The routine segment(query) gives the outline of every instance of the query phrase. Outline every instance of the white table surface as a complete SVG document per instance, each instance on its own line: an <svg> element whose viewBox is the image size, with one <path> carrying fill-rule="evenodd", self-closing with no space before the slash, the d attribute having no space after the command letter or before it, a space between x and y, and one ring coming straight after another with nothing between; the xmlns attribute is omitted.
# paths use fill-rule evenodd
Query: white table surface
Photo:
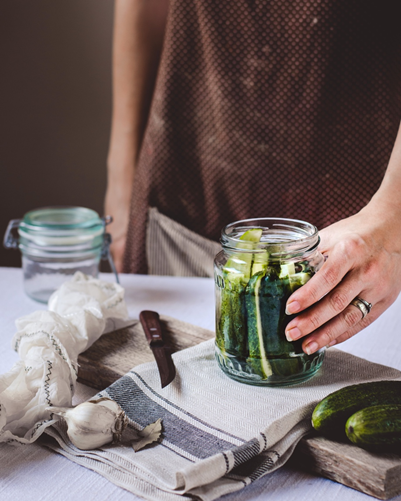
<svg viewBox="0 0 401 501"><path fill-rule="evenodd" d="M66 500L83 501L134 501L140 498L114 485L96 473L78 465L59 455L37 445L19 446L0 444L0 501L62 501ZM145 276L135 275L121 275L121 285L126 289L126 300L131 318L137 318L141 309L151 309L214 331L214 287L212 279ZM221 498L227 501L258 501L268 499L283 501L332 501L365 501L373 498L337 483L302 472L289 467L284 467L272 474L267 475L238 493ZM361 333L341 345L341 349L372 361L384 364L401 370L401 297L375 322ZM0 373L7 372L19 358L10 345L15 329L14 321L19 317L47 307L28 298L23 291L22 274L21 269L0 267ZM73 402L79 402L93 395L96 391L79 384ZM102 274L103 279L113 281L112 275ZM400 495L393 500L401 501Z"/></svg>

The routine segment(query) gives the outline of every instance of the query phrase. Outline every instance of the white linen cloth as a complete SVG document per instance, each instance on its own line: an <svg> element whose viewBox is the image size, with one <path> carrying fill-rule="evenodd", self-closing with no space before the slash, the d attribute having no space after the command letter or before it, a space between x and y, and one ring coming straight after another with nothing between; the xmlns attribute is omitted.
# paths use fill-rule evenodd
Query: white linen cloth
<svg viewBox="0 0 401 501"><path fill-rule="evenodd" d="M370 362L335 349L328 350L321 370L313 379L296 386L274 388L250 386L231 380L220 370L214 358L214 344L211 340L173 355L177 371L176 379L162 390L156 364L152 362L137 367L98 395L115 399L130 417L130 426L138 430L161 417L163 425L163 437L161 443L136 452L127 444L110 444L97 450L85 451L78 450L69 441L64 424L60 422L49 428L41 438L42 443L75 462L99 473L120 487L151 501L174 501L193 498L210 501L228 493L237 491L284 464L301 438L311 430L310 418L315 405L328 394L344 386L369 381L388 379L401 379L401 371Z"/></svg>
<svg viewBox="0 0 401 501"><path fill-rule="evenodd" d="M124 290L120 285L93 278L77 272L70 281L64 283L50 298L48 304L48 311L37 311L16 320L17 331L12 342L21 359L8 373L0 376L0 442L16 441L25 444L34 442L53 421L49 419L50 413L44 409L50 406L71 406L77 377L77 360L79 353L83 352L107 330L113 330L121 326L128 317L124 296Z"/></svg>

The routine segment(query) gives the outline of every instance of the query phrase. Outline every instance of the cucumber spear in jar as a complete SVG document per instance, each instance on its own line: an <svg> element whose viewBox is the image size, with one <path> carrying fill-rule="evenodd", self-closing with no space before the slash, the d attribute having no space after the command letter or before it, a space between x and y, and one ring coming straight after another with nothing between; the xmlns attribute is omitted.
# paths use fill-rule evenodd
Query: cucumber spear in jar
<svg viewBox="0 0 401 501"><path fill-rule="evenodd" d="M221 307L220 320L217 331L216 341L219 347L222 351L245 359L248 352L248 345L246 319L247 315L244 298L245 294L245 289L250 278L254 264L254 258L255 254L251 252L254 247L254 243L258 243L261 238L263 229L259 228L252 228L244 233L240 238L241 241L240 248L245 250L249 249L250 252L239 252L228 260L223 270L225 287L221 290ZM258 266L262 263L260 258L257 262ZM267 263L267 256L264 261Z"/></svg>

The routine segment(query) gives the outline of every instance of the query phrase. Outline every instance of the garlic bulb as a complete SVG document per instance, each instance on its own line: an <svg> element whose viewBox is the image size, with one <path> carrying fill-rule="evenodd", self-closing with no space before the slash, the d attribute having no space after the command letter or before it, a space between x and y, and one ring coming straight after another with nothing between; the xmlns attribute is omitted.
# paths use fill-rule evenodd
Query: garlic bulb
<svg viewBox="0 0 401 501"><path fill-rule="evenodd" d="M128 418L119 405L113 400L106 398L101 398L97 400L85 402L73 407L48 407L49 411L64 418L67 424L67 434L72 443L79 449L88 450L100 447L108 443L121 440L121 436L128 423Z"/></svg>

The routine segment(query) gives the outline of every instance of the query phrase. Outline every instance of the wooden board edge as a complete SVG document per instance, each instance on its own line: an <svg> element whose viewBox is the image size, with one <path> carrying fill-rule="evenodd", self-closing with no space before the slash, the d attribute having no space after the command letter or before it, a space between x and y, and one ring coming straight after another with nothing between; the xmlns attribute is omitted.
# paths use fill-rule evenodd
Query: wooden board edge
<svg viewBox="0 0 401 501"><path fill-rule="evenodd" d="M341 443L338 450L332 446L332 442L322 437L304 437L296 448L291 459L291 464L295 466L337 482L381 500L387 500L401 494L401 462L393 468L387 469L383 463L385 459L378 457L376 461L364 462L343 453ZM368 453L352 445L344 444L344 448L353 448L354 452L358 451L362 455ZM361 473L356 479L354 475L358 466ZM326 462L330 456L330 465ZM327 449L330 454L324 453Z"/></svg>

